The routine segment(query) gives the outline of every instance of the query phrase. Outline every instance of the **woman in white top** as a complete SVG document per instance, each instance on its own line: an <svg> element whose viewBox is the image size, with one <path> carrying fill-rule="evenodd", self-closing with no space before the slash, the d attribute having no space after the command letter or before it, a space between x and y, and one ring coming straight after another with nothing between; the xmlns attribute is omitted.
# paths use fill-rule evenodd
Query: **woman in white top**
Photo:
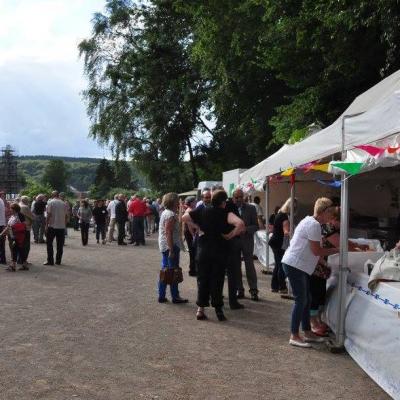
<svg viewBox="0 0 400 400"><path fill-rule="evenodd" d="M323 340L312 333L310 323L310 306L311 302L310 285L310 277L313 273L320 257L331 255L340 251L336 248L327 249L322 247L321 225L327 223L332 219L332 215L334 208L330 199L326 198L319 198L316 202L314 208L314 215L305 217L299 224L296 229L293 238L291 239L290 246L286 251L282 261L283 268L292 288L295 301L292 313L291 324L291 334L289 344L301 347L310 347L309 342L317 342ZM304 333L304 339L299 334L300 322Z"/></svg>
<svg viewBox="0 0 400 400"><path fill-rule="evenodd" d="M179 266L181 241L180 236L179 219L177 214L179 203L179 196L175 193L169 193L163 196L163 205L165 209L161 214L159 226L159 248L162 255L160 278L158 285L159 292L158 295L158 302L163 303L167 302L166 293L167 285L170 285L171 297L174 304L186 303L189 301L180 297L178 285L180 280L175 272L181 271Z"/></svg>

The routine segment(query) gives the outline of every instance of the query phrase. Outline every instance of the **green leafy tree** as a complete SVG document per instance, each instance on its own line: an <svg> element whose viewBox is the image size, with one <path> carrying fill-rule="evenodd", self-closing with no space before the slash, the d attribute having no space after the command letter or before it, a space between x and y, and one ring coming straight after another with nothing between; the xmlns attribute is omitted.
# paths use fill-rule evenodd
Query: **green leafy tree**
<svg viewBox="0 0 400 400"><path fill-rule="evenodd" d="M114 170L115 168L115 182L114 186L121 187L128 189L134 189L135 185L133 181L132 180L132 170L128 162L124 160L116 160Z"/></svg>
<svg viewBox="0 0 400 400"><path fill-rule="evenodd" d="M49 184L42 184L32 179L27 178L25 186L21 192L20 193L21 195L25 195L29 197L30 199L34 199L38 194L44 194L48 196L49 197L53 189L52 188Z"/></svg>
<svg viewBox="0 0 400 400"><path fill-rule="evenodd" d="M62 191L67 191L67 183L69 175L69 170L67 166L63 160L57 159L51 159L47 164L44 170L44 173L42 178L42 182L44 185L48 185L55 190Z"/></svg>
<svg viewBox="0 0 400 400"><path fill-rule="evenodd" d="M192 146L199 133L206 129L201 114L207 88L207 82L201 78L199 71L191 59L191 33L190 24L186 15L176 11L173 0L158 0L146 5L137 5L129 1L109 0L106 6L106 12L95 16L92 37L81 42L79 48L85 62L85 69L89 82L85 95L88 102L88 112L92 119L91 135L104 144L110 144L115 154L124 153L131 154L152 184L164 190L176 190L196 184L199 178L198 174L197 149ZM182 163L187 155L189 169L182 169Z"/></svg>
<svg viewBox="0 0 400 400"><path fill-rule="evenodd" d="M96 169L94 184L90 188L91 195L94 197L102 197L109 191L111 187L115 186L114 170L111 164L108 160L104 158L100 162Z"/></svg>

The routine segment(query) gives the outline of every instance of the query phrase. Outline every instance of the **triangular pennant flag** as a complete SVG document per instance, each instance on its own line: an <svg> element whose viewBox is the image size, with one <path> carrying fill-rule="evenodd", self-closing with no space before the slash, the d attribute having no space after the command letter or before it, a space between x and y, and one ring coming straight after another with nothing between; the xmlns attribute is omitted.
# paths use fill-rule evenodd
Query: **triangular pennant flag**
<svg viewBox="0 0 400 400"><path fill-rule="evenodd" d="M282 171L281 176L290 176L294 174L295 169L293 168L290 168L286 169L283 173Z"/></svg>
<svg viewBox="0 0 400 400"><path fill-rule="evenodd" d="M390 145L387 149L388 153L391 154L396 153L400 148L400 146L394 147L390 147Z"/></svg>
<svg viewBox="0 0 400 400"><path fill-rule="evenodd" d="M360 145L354 147L362 150L375 157L376 156L378 156L384 153L385 151L385 149L374 146L368 145Z"/></svg>
<svg viewBox="0 0 400 400"><path fill-rule="evenodd" d="M321 171L324 172L328 172L329 168L329 163L325 163L323 164L317 164L311 167L311 170Z"/></svg>
<svg viewBox="0 0 400 400"><path fill-rule="evenodd" d="M342 169L351 175L355 175L359 173L361 169L364 164L360 162L331 162L330 165L336 168Z"/></svg>
<svg viewBox="0 0 400 400"><path fill-rule="evenodd" d="M341 186L341 181L333 180L335 181L327 181L317 180L317 182L323 185L324 185L336 188L340 188Z"/></svg>

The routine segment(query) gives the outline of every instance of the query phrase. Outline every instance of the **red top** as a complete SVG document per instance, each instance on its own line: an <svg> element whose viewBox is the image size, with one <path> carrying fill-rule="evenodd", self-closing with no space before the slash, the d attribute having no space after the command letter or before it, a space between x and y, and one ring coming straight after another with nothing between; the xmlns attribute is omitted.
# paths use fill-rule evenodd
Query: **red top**
<svg viewBox="0 0 400 400"><path fill-rule="evenodd" d="M129 210L129 214L133 215L135 217L144 217L146 213L147 209L146 203L144 201L137 199L136 199L130 203Z"/></svg>

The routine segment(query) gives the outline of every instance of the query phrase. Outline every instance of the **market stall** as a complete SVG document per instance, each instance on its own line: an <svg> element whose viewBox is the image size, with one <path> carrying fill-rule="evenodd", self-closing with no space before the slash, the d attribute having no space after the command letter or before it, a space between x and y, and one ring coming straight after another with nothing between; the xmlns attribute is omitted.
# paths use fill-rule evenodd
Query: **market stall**
<svg viewBox="0 0 400 400"><path fill-rule="evenodd" d="M391 183L384 177L363 187L370 191L362 198L359 193L350 192L358 179L362 180L362 174L380 167L393 167L400 164L400 70L358 97L332 125L293 145L285 145L276 153L241 175L241 184L245 186L250 184L260 187L266 181L265 208L268 215L271 183L275 179L290 179L292 200L297 190L298 177L304 174L322 172L329 175L323 179L316 179L317 182L340 190L341 214L341 239L335 293L328 305L331 309L329 320L335 330L337 347L344 344L349 352L365 371L390 394L396 398L400 398L398 387L384 377L393 376L398 369L400 356L400 339L397 334L400 324L400 319L390 319L389 330L385 338L376 338L367 345L363 345L364 336L352 328L345 313L361 314L375 326L380 318L374 307L362 308L360 301L352 301L353 305L349 309L348 284L361 285L366 277L360 264L348 250L349 224L350 211L353 207L352 198L357 197L357 203L368 209L364 221L359 220L373 237L372 220L367 218L376 218L378 223L376 228L388 228L387 245L392 245L397 231L393 223L399 213L400 208L398 179ZM385 185L391 194L389 204L383 202L384 198L378 194ZM354 349L365 348L365 357L369 362L361 362ZM360 280L355 280L355 273L348 274L348 266L355 262ZM373 353L374 346L380 339L382 344L379 348L382 354L377 355ZM386 359L387 369L380 367L379 359ZM377 171L390 175L389 169L385 168ZM384 346L383 341L390 341L390 345ZM377 215L368 215L375 209ZM374 371L370 366L376 362ZM333 310L332 304L337 304Z"/></svg>

